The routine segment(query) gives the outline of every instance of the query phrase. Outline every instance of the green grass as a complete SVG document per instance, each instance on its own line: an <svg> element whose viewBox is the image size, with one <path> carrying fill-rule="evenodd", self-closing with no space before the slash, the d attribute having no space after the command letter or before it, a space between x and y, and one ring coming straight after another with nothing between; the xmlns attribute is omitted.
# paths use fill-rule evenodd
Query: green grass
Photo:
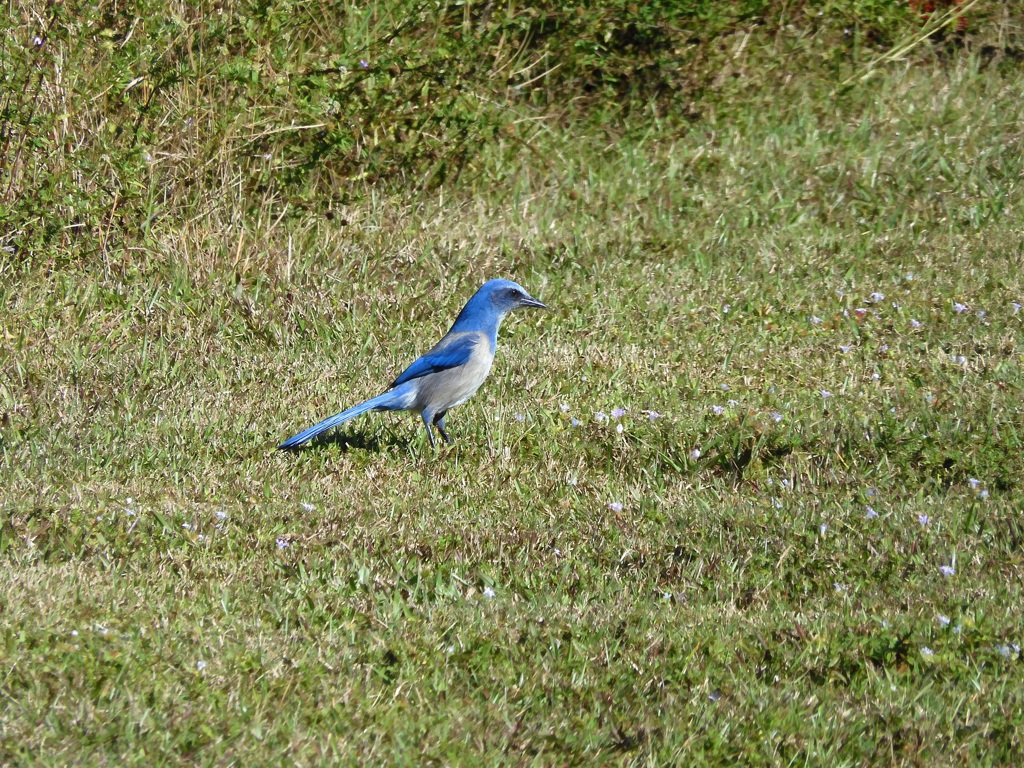
<svg viewBox="0 0 1024 768"><path fill-rule="evenodd" d="M600 102L601 88L575 113L557 97L624 52L584 50L543 95L501 104L501 130L467 150L459 177L422 185L438 158L394 153L409 175L363 173L336 154L313 181L273 154L261 186L244 181L252 153L219 135L160 133L193 92L184 78L158 114L145 112L152 165L84 144L89 162L109 162L123 197L98 180L77 191L96 221L69 228L63 199L43 233L27 201L4 196L0 289L0 762L7 764L608 764L1015 765L1024 746L1022 639L1024 420L1022 397L1024 106L1013 19L989 8L965 41L920 46L899 62L881 60L872 79L841 85L918 28L896 4L823 4L789 20L753 2L709 24L684 102L633 90L624 111ZM295 455L273 450L288 435L372 394L434 342L483 279L510 275L552 308L507 320L490 382L447 420L455 445L432 451L415 416L372 413ZM20 195L66 171L81 159L62 153L33 164L4 155ZM210 102L210 126L256 120L247 102ZM93 120L115 107L66 101ZM1010 42L995 57L982 43L997 33ZM600 82L621 95L621 70ZM847 64L836 48L851 23ZM316 197L329 176L337 197ZM301 142L271 152L311 152Z"/></svg>

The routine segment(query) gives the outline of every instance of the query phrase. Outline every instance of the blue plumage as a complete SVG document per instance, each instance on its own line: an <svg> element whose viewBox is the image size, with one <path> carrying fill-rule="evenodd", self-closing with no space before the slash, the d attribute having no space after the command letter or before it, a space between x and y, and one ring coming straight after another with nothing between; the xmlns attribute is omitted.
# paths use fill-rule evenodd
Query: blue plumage
<svg viewBox="0 0 1024 768"><path fill-rule="evenodd" d="M448 410L464 402L476 392L488 375L495 353L498 329L505 316L513 310L528 307L545 308L544 304L528 295L522 287L512 281L496 279L486 282L465 305L448 333L429 351L419 358L394 380L387 391L321 422L290 438L280 445L280 449L296 448L320 434L369 411L391 411L406 410L420 414L432 446L434 439L431 427L436 427L445 441L452 442L445 429L444 417Z"/></svg>
<svg viewBox="0 0 1024 768"><path fill-rule="evenodd" d="M467 364L469 362L479 338L472 335L460 335L441 348L436 347L418 359L392 382L391 387L395 387L411 380Z"/></svg>

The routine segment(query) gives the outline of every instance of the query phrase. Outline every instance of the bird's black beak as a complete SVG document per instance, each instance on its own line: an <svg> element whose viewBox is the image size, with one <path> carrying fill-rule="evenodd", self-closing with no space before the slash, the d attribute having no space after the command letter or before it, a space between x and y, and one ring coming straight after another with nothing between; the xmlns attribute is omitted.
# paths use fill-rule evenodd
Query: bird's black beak
<svg viewBox="0 0 1024 768"><path fill-rule="evenodd" d="M549 308L543 303L531 297L527 296L519 301L519 307L531 307L543 309Z"/></svg>

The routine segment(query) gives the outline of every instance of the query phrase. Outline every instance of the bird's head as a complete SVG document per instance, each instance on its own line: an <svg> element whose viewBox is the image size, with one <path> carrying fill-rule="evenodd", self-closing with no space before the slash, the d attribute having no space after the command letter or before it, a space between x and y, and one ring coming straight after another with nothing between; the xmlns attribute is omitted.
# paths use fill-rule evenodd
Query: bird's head
<svg viewBox="0 0 1024 768"><path fill-rule="evenodd" d="M517 309L526 307L547 308L545 304L533 298L517 283L503 279L493 279L486 282L470 299L461 312L452 328L453 331L483 330L491 334L493 343L497 329L505 315Z"/></svg>
<svg viewBox="0 0 1024 768"><path fill-rule="evenodd" d="M502 315L517 309L530 307L547 309L546 305L538 300L533 298L518 284L509 280L501 279L493 279L486 282L478 291L474 299L479 296L487 299L492 309Z"/></svg>

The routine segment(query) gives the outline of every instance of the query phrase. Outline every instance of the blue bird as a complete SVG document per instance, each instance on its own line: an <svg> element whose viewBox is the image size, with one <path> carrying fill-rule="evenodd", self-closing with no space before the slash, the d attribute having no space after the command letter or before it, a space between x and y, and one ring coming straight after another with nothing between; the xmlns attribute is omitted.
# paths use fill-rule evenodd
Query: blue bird
<svg viewBox="0 0 1024 768"><path fill-rule="evenodd" d="M430 350L414 362L392 382L384 393L337 414L288 439L278 449L295 448L328 430L370 411L410 411L420 414L432 447L436 444L430 427L434 425L447 444L453 442L445 430L445 416L448 410L465 402L479 389L488 376L495 354L499 326L506 315L516 309L530 307L546 309L546 305L530 296L521 286L509 280L493 279L486 282L469 300L446 335Z"/></svg>

